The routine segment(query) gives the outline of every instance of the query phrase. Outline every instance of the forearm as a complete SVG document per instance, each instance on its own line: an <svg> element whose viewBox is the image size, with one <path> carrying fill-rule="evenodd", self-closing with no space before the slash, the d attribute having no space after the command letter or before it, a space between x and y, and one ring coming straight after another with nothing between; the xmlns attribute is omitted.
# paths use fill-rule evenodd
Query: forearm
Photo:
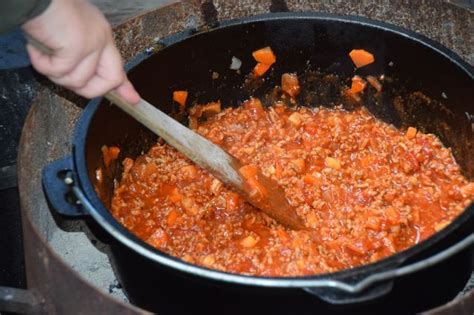
<svg viewBox="0 0 474 315"><path fill-rule="evenodd" d="M43 12L47 8L51 1L52 0L0 0L0 34L7 31L16 26L22 25L26 21L35 17Z"/></svg>

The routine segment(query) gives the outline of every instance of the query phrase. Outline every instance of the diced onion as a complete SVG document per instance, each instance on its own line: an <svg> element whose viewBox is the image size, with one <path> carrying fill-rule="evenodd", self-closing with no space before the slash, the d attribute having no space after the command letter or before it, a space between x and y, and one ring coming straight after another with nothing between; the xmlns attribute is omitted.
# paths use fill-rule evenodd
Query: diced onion
<svg viewBox="0 0 474 315"><path fill-rule="evenodd" d="M239 70L242 64L242 61L234 56L233 55L230 67L231 70Z"/></svg>

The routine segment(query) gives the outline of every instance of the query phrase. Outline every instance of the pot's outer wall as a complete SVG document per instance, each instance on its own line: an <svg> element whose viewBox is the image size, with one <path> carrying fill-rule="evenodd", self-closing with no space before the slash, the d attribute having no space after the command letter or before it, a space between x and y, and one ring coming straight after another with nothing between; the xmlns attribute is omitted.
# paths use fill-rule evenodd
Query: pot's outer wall
<svg viewBox="0 0 474 315"><path fill-rule="evenodd" d="M80 275L72 270L48 244L52 234L60 228L66 230L68 225L62 218L53 218L46 202L41 186L41 170L46 164L71 152L71 141L75 123L80 114L80 107L85 101L45 82L42 82L27 119L22 135L18 160L19 168L18 172L26 257L28 287L44 295L43 310L50 314L73 313L102 313L106 310L113 313L140 313L139 309L121 303L90 284ZM309 11L316 10L340 14L353 14L389 22L421 33L441 43L454 51L471 64L474 63L472 36L472 12L452 4L441 1L380 1L376 0L356 1L328 1L323 3L310 1L277 1L251 0L239 1L228 0L210 1L187 0L178 2L135 18L115 28L115 32L117 43L126 61L130 60L146 48L160 49L155 40L188 28L205 29L221 20L277 11ZM84 223L76 223L88 230ZM72 243L70 250L75 250Z"/></svg>

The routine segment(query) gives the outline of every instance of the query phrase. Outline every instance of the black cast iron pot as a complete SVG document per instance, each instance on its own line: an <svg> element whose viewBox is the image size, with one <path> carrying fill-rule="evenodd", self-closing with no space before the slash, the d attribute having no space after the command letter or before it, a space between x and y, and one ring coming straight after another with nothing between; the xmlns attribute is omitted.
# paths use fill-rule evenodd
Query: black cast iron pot
<svg viewBox="0 0 474 315"><path fill-rule="evenodd" d="M279 84L282 72L299 72L303 93L297 98L301 106L331 106L342 104L349 110L360 105L341 97L341 88L348 85L353 74L386 76L382 95L367 91L361 102L379 118L398 127L415 126L420 130L438 135L452 150L465 175L472 179L474 175L474 141L471 117L474 102L473 69L452 52L424 37L393 26L360 18L306 13L287 13L260 16L227 22L205 33L186 32L167 38L160 42L165 47L156 53L144 52L128 65L130 78L143 97L167 113L176 113L177 109L171 98L172 90L183 89L190 91L189 104L220 100L224 106L236 106L251 95L261 97L265 102L274 86ZM442 304L444 299L453 297L464 284L471 271L469 251L465 250L473 241L472 226L474 208L472 204L449 226L416 246L376 263L331 274L290 278L268 278L229 274L192 265L154 249L130 233L111 216L108 209L115 181L120 179L122 160L126 157L136 157L156 142L155 136L117 108L102 99L94 99L86 108L76 128L72 155L48 165L43 172L43 184L50 203L60 213L71 216L90 215L110 238L116 270L127 294L133 303L151 310L188 313L215 312L236 313L262 311L273 313L298 313L323 311L358 310L363 313L368 310L383 309L390 303L404 304L408 310ZM270 45L279 60L258 84L244 84L244 75L250 73L255 63L251 55L252 50ZM102 145L117 145L122 149L119 158L105 174L104 185L97 184L95 170L102 165ZM354 48L363 48L375 54L375 63L356 71L347 53ZM447 281L458 285L448 293L439 282L449 270L456 270L457 277L449 276ZM233 55L242 60L241 73L228 69ZM414 306L420 299L435 301L421 306ZM342 305L335 308L328 303Z"/></svg>

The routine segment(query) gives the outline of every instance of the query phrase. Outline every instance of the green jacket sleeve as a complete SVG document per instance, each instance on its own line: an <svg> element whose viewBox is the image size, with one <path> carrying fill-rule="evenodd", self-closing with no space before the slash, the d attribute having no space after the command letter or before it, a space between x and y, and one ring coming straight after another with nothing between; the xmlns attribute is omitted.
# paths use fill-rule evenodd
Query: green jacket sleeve
<svg viewBox="0 0 474 315"><path fill-rule="evenodd" d="M51 1L52 0L0 0L0 34L8 31L14 27L18 26L40 14L47 8Z"/></svg>

